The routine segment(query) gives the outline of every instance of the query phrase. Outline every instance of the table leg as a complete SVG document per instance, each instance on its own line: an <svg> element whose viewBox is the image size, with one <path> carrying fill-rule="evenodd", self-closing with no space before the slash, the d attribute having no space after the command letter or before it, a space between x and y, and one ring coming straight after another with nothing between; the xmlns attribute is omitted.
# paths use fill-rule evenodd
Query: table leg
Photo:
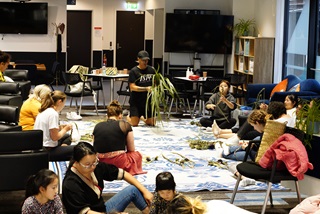
<svg viewBox="0 0 320 214"><path fill-rule="evenodd" d="M110 78L110 98L112 102L114 98L113 99L114 95L114 78Z"/></svg>

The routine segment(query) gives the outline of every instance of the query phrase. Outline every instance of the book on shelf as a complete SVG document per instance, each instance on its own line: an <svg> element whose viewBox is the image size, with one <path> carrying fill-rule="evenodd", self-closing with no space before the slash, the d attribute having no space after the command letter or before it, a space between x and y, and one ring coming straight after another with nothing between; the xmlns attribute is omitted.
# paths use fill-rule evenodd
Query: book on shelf
<svg viewBox="0 0 320 214"><path fill-rule="evenodd" d="M241 56L239 58L239 66L238 70L241 71L245 70L244 69L244 58L245 57Z"/></svg>
<svg viewBox="0 0 320 214"><path fill-rule="evenodd" d="M254 69L254 60L255 59L251 58L249 60L249 73L253 73Z"/></svg>

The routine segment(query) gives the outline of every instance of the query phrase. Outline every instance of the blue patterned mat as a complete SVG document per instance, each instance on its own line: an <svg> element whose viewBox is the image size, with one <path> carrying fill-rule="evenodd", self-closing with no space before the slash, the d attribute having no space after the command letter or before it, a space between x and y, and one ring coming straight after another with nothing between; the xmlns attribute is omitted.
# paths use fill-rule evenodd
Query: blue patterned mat
<svg viewBox="0 0 320 214"><path fill-rule="evenodd" d="M150 162L144 161L143 170L149 172L146 174L134 176L152 192L155 188L155 178L158 173L164 171L169 171L174 175L177 186L176 189L182 192L187 192L205 190L213 191L214 190L233 190L236 180L231 173L226 169L208 165L208 161L217 161L215 150L196 150L189 147L188 139L200 139L208 141L214 141L215 139L211 133L201 129L198 126L190 124L191 120L187 119L179 120L178 119L165 122L157 127L149 127L142 124L137 127L133 127L136 149L145 157L149 157L152 161ZM127 183L123 181L105 182L104 193L115 193L127 186ZM68 162L57 162L59 163L50 162L50 168L59 173L61 181L63 179ZM93 122L77 121L81 135L87 134L91 134L95 124ZM267 186L263 183L257 181L256 185L252 185L245 187L241 187L240 190L264 190ZM168 160L174 161L185 157L192 161L193 166L183 165L183 167ZM272 190L288 190L280 185L273 185ZM229 164L234 161L224 160Z"/></svg>

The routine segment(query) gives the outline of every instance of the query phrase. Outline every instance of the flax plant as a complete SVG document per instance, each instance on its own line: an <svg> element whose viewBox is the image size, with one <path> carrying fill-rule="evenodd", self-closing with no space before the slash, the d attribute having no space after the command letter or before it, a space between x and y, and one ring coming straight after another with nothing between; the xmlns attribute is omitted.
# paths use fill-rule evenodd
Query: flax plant
<svg viewBox="0 0 320 214"><path fill-rule="evenodd" d="M159 64L158 67L155 71L155 73L152 78L152 83L151 90L148 91L146 105L146 111L151 111L151 117L155 117L158 121L162 121L161 112L161 104L163 107L163 112L167 114L168 108L168 106L166 102L166 97L167 95L173 97L178 96L177 92L174 86L167 77L164 77L159 71Z"/></svg>

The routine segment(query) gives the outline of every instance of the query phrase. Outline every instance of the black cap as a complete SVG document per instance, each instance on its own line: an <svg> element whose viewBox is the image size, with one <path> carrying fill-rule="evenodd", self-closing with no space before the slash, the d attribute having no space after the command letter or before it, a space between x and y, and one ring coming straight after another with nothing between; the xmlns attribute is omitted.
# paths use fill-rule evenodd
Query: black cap
<svg viewBox="0 0 320 214"><path fill-rule="evenodd" d="M160 172L156 177L156 187L155 191L164 190L175 190L176 184L174 180L174 179L173 175L169 172Z"/></svg>
<svg viewBox="0 0 320 214"><path fill-rule="evenodd" d="M143 50L139 52L137 57L140 59L145 60L149 60L150 59L149 56L148 52Z"/></svg>

